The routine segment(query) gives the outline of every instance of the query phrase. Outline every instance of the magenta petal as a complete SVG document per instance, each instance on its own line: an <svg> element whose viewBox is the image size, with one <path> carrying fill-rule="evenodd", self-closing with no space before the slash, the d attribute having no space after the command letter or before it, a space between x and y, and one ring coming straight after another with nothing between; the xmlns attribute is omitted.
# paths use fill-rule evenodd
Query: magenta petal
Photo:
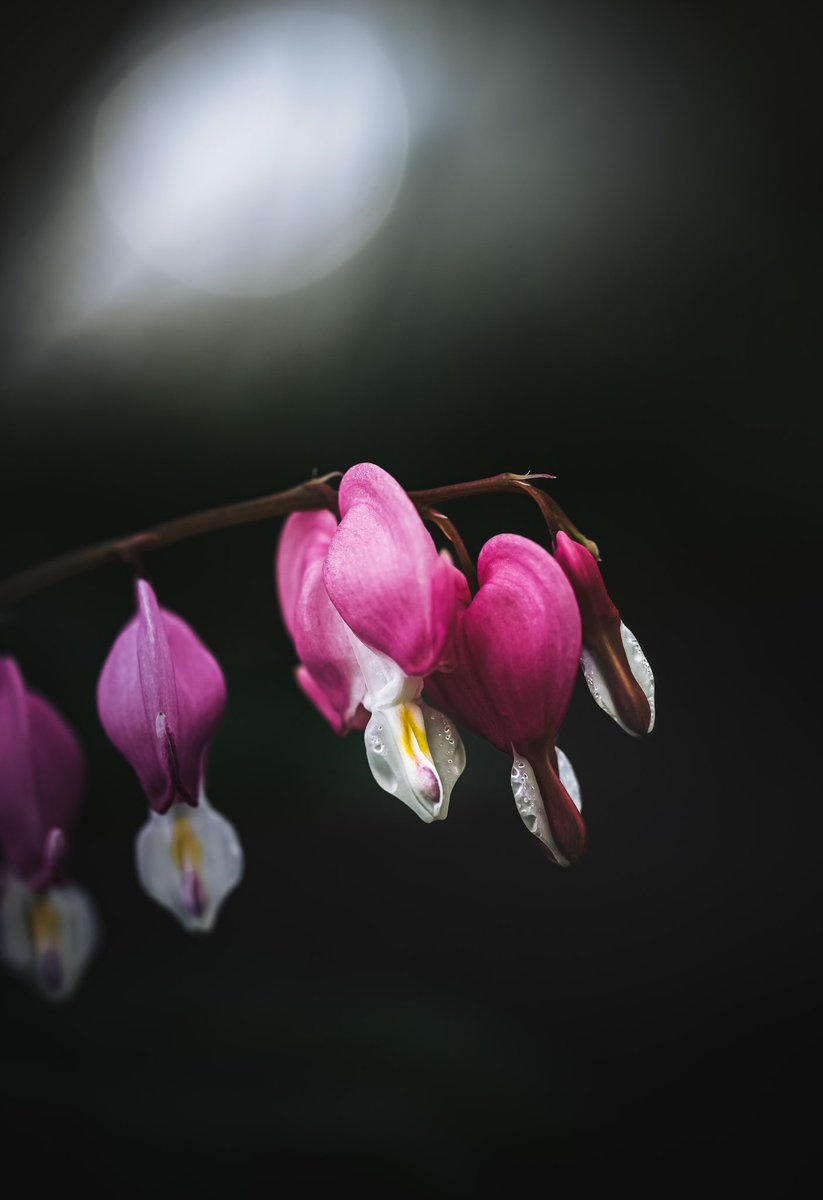
<svg viewBox="0 0 823 1200"><path fill-rule="evenodd" d="M556 538L556 559L572 585L581 614L586 678L599 704L629 732L639 737L651 731L654 721L653 699L654 685L651 671L634 636L623 625L621 618L606 589L599 566L590 551L561 531ZM600 686L593 681L596 675Z"/></svg>
<svg viewBox="0 0 823 1200"><path fill-rule="evenodd" d="M471 646L466 636L465 616L458 614L456 631L451 643L454 660L453 669L447 672L435 672L425 680L425 697L436 707L485 738L500 750L507 752L511 741L508 734L505 716L496 704L494 695L487 690L486 683L473 656Z"/></svg>
<svg viewBox="0 0 823 1200"><path fill-rule="evenodd" d="M0 847L16 875L31 888L43 888L63 875L67 853L67 839L76 821L85 785L85 761L79 742L63 718L45 699L27 689L17 663L11 658L0 659Z"/></svg>
<svg viewBox="0 0 823 1200"><path fill-rule="evenodd" d="M307 569L312 563L323 560L338 523L333 514L327 510L292 513L284 523L279 539L276 560L276 577L279 600L284 623L290 635L294 638L294 613Z"/></svg>
<svg viewBox="0 0 823 1200"><path fill-rule="evenodd" d="M392 659L409 676L425 676L440 665L444 648L452 630L456 607L453 566L438 554L433 541L408 495L392 477L375 465L366 463L351 468L342 479L339 495L342 520L330 544L326 558L324 576L328 594L343 619L361 641Z"/></svg>
<svg viewBox="0 0 823 1200"><path fill-rule="evenodd" d="M565 716L574 685L581 647L580 619L573 592L562 570L543 547L518 535L503 534L486 542L478 561L479 591L459 618L455 645L459 665L453 673L439 674L427 686L429 692L453 714L505 752L513 745L553 742Z"/></svg>
<svg viewBox="0 0 823 1200"><path fill-rule="evenodd" d="M555 557L572 585L580 610L584 637L599 626L612 626L619 629L620 615L607 592L598 563L592 553L561 530L557 535Z"/></svg>
<svg viewBox="0 0 823 1200"><path fill-rule="evenodd" d="M554 758L554 743L572 694L581 648L581 624L574 593L561 568L541 546L517 535L501 535L488 541L478 560L478 591L467 607L460 609L453 647L457 662L454 671L432 675L426 685L428 694L453 717L483 735L503 752L520 754L529 760L539 792L539 825L533 830L556 862L576 862L585 847L585 829L578 811L559 779Z"/></svg>
<svg viewBox="0 0 823 1200"><path fill-rule="evenodd" d="M207 748L222 718L226 699L225 681L218 663L189 626L181 618L158 606L153 589L142 579L137 584L138 614L118 637L102 669L97 688L98 712L106 733L134 768L153 810L163 813L175 802L197 803Z"/></svg>
<svg viewBox="0 0 823 1200"><path fill-rule="evenodd" d="M338 711L333 705L323 687L316 682L305 667L301 666L296 669L295 676L301 689L331 726L334 731L341 736L354 730L364 730L369 720L369 713L360 705L354 714L348 722L343 719Z"/></svg>
<svg viewBox="0 0 823 1200"><path fill-rule="evenodd" d="M328 597L323 580L323 561L316 561L307 569L294 613L294 635L296 648L303 665L304 674L298 676L298 681L336 731L342 734L352 728L365 694L365 682L354 652L346 625Z"/></svg>

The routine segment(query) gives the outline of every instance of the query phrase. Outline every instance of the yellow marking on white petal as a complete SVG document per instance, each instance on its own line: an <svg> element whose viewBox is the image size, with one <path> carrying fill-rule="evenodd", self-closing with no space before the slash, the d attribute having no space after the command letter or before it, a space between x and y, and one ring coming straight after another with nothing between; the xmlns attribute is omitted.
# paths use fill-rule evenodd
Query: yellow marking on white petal
<svg viewBox="0 0 823 1200"><path fill-rule="evenodd" d="M32 899L30 914L30 921L32 938L37 949L41 952L59 946L61 927L59 913L54 905L47 897L35 895Z"/></svg>
<svg viewBox="0 0 823 1200"><path fill-rule="evenodd" d="M171 847L171 858L179 870L190 867L197 871L201 871L203 866L203 847L200 839L195 832L191 822L187 817L175 818Z"/></svg>
<svg viewBox="0 0 823 1200"><path fill-rule="evenodd" d="M403 747L408 756L414 759L418 758L417 749L421 750L427 759L434 765L424 725L417 717L422 715L418 706L408 703L401 705L401 730Z"/></svg>

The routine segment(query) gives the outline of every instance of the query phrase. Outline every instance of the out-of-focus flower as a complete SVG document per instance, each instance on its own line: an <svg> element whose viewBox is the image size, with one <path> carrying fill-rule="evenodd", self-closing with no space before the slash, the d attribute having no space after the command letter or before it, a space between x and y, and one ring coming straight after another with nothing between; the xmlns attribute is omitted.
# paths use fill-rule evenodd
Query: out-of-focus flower
<svg viewBox="0 0 823 1200"><path fill-rule="evenodd" d="M617 721L624 730L638 736L651 732L655 719L654 680L650 666L637 640L623 622L606 589L598 564L590 552L563 532L558 532L556 547L556 559L572 585L581 614L583 642L581 664L589 690L600 707Z"/></svg>
<svg viewBox="0 0 823 1200"><path fill-rule="evenodd" d="M487 541L478 559L478 591L472 599L461 586L461 604L452 645L456 666L451 672L434 674L427 682L427 692L446 710L513 758L511 784L520 817L554 860L563 866L578 861L585 848L585 829L580 812L580 791L568 760L556 747L556 739L570 701L581 648L581 622L572 588L560 567L546 550L528 539L506 533Z"/></svg>
<svg viewBox="0 0 823 1200"><path fill-rule="evenodd" d="M340 523L329 513L295 514L286 522L278 547L277 578L282 613L302 663L297 679L338 734L365 725L366 754L373 775L383 789L396 796L426 822L446 818L452 788L466 764L461 737L443 714L420 700L426 675L447 664L445 654L456 612L455 568L439 554L410 498L390 475L374 464L359 464L344 475L339 491Z"/></svg>
<svg viewBox="0 0 823 1200"><path fill-rule="evenodd" d="M100 674L97 691L98 712L106 733L135 769L151 808L149 820L137 837L136 852L138 874L145 889L156 901L170 909L188 930L206 931L212 928L221 904L243 875L243 853L233 826L210 807L203 790L207 750L221 720L226 702L225 682L219 664L185 621L159 606L151 585L143 579L137 581L137 614L117 638Z"/></svg>
<svg viewBox="0 0 823 1200"><path fill-rule="evenodd" d="M99 922L92 902L85 891L67 880L68 844L83 797L86 773L83 752L75 735L57 710L41 696L27 688L17 663L11 658L0 658L0 849L6 864L0 872L0 954L5 962L29 978L50 999L64 999L74 990L99 940Z"/></svg>

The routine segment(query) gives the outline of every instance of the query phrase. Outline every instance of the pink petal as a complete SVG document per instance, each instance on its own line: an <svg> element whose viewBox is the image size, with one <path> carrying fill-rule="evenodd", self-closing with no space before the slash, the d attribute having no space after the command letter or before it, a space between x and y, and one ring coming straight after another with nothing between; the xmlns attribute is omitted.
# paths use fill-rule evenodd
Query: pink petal
<svg viewBox="0 0 823 1200"><path fill-rule="evenodd" d="M392 477L375 465L366 463L351 468L342 479L339 495L342 520L329 546L324 573L328 594L343 619L362 642L393 659L408 676L425 676L439 666L454 623L456 602L453 578L455 570L439 553L408 495Z"/></svg>
<svg viewBox="0 0 823 1200"><path fill-rule="evenodd" d="M85 761L79 742L67 723L52 705L39 695L27 689L17 663L11 658L0 659L0 846L14 872L31 888L41 888L62 877L67 855L67 839L76 821L85 785Z"/></svg>
<svg viewBox="0 0 823 1200"><path fill-rule="evenodd" d="M344 622L328 597L323 580L323 563L319 560L308 566L294 612L294 633L295 645L303 666L298 675L298 681L336 731L342 735L353 727L360 714L360 708L365 692L365 684Z"/></svg>
<svg viewBox="0 0 823 1200"><path fill-rule="evenodd" d="M331 726L333 730L341 736L353 730L363 731L368 723L370 715L362 706L358 708L355 714L347 725L342 719L339 713L330 702L324 690L313 678L304 666L296 668L295 677L301 689Z"/></svg>
<svg viewBox="0 0 823 1200"><path fill-rule="evenodd" d="M175 802L197 803L207 748L222 718L226 699L225 680L217 662L187 623L171 612L159 607L151 585L141 579L137 585L138 614L117 638L100 675L97 692L98 712L106 733L135 769L152 808L163 813Z"/></svg>
<svg viewBox="0 0 823 1200"><path fill-rule="evenodd" d="M294 638L294 613L306 571L311 564L324 558L330 542L339 522L329 510L292 513L284 523L279 539L276 560L276 581L283 620L290 635Z"/></svg>

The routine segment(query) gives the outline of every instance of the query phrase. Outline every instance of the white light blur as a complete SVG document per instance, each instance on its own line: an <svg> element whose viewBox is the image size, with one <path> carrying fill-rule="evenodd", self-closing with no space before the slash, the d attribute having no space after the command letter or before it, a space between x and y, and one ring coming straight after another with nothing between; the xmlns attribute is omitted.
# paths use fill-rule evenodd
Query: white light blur
<svg viewBox="0 0 823 1200"><path fill-rule="evenodd" d="M96 124L94 158L95 181L107 213L139 258L187 286L218 294L261 296L288 293L326 275L348 260L370 239L389 214L403 178L408 142L406 103L397 73L370 32L353 17L328 13L276 10L250 13L208 26L168 44L139 64L102 104Z"/></svg>
<svg viewBox="0 0 823 1200"><path fill-rule="evenodd" d="M714 102L708 83L696 112L688 54L637 41L616 17L596 23L570 6L480 5L468 0L337 0L322 13L291 0L167 0L136 13L43 134L26 147L9 186L9 217L0 231L0 333L12 349L0 372L0 391L25 407L28 382L49 376L62 396L64 381L113 381L106 393L127 403L124 379L144 404L248 404L291 370L324 386L357 363L379 363L364 347L415 354L417 363L435 362L446 341L458 347L520 313L566 324L574 312L586 323L606 278L663 278L690 252L687 236L713 213L716 165L729 157L723 138L709 153L700 111Z"/></svg>

